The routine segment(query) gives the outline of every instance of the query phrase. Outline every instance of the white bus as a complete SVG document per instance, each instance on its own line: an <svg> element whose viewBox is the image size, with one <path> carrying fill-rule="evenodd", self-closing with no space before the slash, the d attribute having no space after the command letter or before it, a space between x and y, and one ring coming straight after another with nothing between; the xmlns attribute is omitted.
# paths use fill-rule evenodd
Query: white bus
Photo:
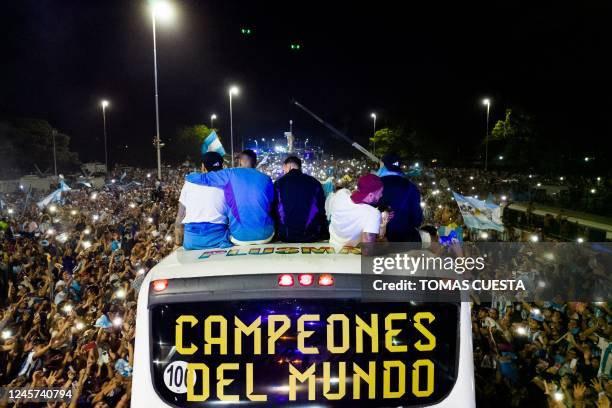
<svg viewBox="0 0 612 408"><path fill-rule="evenodd" d="M132 398L132 407L208 407L217 405L323 407L475 407L471 324L469 303L427 303L367 300L362 299L360 251L357 247L336 251L325 243L312 244L272 244L224 249L191 251L177 250L149 272L139 293Z"/></svg>

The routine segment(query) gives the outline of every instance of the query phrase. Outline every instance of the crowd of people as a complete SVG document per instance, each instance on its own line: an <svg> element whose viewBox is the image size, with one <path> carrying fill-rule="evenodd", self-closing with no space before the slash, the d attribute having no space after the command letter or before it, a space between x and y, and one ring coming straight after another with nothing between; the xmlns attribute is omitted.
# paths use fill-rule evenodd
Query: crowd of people
<svg viewBox="0 0 612 408"><path fill-rule="evenodd" d="M118 407L130 405L136 302L139 288L149 270L178 246L189 248L223 247L280 240L284 242L311 242L328 239L336 246L384 239L400 241L419 240L424 232L432 236L442 226L464 224L450 191L462 192L500 203L519 198L523 188L510 178L545 183L544 179L488 173L471 169L434 169L406 164L393 155L386 157L381 170L362 160L311 160L303 162L296 157L270 156L261 161L249 151L241 153L238 167L224 168L223 159L209 153L203 159L204 172L193 173L192 167L165 168L162 185L143 169L121 170L109 175L105 187L73 189L62 194L61 201L39 208L36 198L23 191L4 195L0 229L0 386L13 387L45 386L74 390L71 406ZM474 350L479 406L608 407L612 393L612 325L612 313L606 303L550 302L542 303L475 303L473 310ZM598 191L603 193L606 180L599 180ZM464 239L469 240L473 232L465 228Z"/></svg>
<svg viewBox="0 0 612 408"><path fill-rule="evenodd" d="M48 387L73 389L73 398L69 406L129 407L137 295L141 283L149 270L174 249L173 226L182 175L178 170L169 172L167 185L159 189L143 170L133 170L128 178L141 182L128 189L112 182L102 189L74 189L64 195L62 203L54 203L42 209L36 206L36 200L26 201L26 192L4 196L7 207L0 245L0 384L5 387Z"/></svg>

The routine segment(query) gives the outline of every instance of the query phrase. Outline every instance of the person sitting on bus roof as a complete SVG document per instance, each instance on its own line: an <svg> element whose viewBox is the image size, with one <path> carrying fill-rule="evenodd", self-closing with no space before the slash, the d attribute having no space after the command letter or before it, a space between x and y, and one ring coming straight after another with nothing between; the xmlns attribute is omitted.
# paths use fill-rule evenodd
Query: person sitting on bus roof
<svg viewBox="0 0 612 408"><path fill-rule="evenodd" d="M274 187L270 177L256 170L257 155L251 150L244 150L239 156L241 168L231 168L209 173L191 173L186 176L186 181L196 184L219 188L223 190L226 202L228 206L229 229L231 242L236 245L264 244L271 241L274 235L274 223L270 213L274 196Z"/></svg>
<svg viewBox="0 0 612 408"><path fill-rule="evenodd" d="M209 187L186 181L182 188L179 199L179 207L175 223L175 238L177 243L183 242L183 247L188 250L230 247L227 212L227 207L223 191L217 188ZM217 152L206 152L203 157L203 167L208 174L223 170L223 157Z"/></svg>
<svg viewBox="0 0 612 408"><path fill-rule="evenodd" d="M312 176L302 173L302 162L297 156L291 156L284 160L283 169L284 175L274 183L275 190L274 213L276 225L277 238L284 242L315 242L328 239L328 226L325 214L325 196L321 183Z"/></svg>
<svg viewBox="0 0 612 408"><path fill-rule="evenodd" d="M358 178L357 189L352 193L347 189L342 189L329 196L326 205L327 212L331 217L331 222L329 226L330 244L338 249L344 246L355 246L362 242L373 242L384 236L385 227L390 217L386 212L384 217L374 205L379 201L383 194L383 183L377 175L367 174Z"/></svg>
<svg viewBox="0 0 612 408"><path fill-rule="evenodd" d="M389 242L420 242L420 237L419 228L423 220L420 193L417 187L409 180L405 176L401 168L401 160L398 155L391 153L386 155L382 159L383 166L379 171L379 175L384 186L383 194L379 203L380 207L389 207L394 214L393 219L389 221L386 231L386 237Z"/></svg>

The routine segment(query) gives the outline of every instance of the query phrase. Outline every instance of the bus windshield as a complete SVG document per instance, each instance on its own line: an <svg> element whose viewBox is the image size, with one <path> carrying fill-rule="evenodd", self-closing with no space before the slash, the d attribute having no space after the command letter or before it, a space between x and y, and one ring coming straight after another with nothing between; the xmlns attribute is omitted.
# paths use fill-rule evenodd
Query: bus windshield
<svg viewBox="0 0 612 408"><path fill-rule="evenodd" d="M459 303L365 302L358 299L278 299L173 303L160 303L150 308L151 334L151 368L155 388L160 397L171 405L205 407L224 401L240 401L241 405L262 404L302 405L315 402L317 406L345 406L358 402L359 406L418 406L429 405L441 400L451 391L457 377ZM192 375L187 375L188 366Z"/></svg>

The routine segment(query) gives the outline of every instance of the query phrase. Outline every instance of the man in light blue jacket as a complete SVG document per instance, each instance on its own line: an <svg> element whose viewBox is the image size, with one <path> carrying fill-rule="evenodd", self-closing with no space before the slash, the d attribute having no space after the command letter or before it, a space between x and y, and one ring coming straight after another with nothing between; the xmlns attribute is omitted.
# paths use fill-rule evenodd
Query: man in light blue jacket
<svg viewBox="0 0 612 408"><path fill-rule="evenodd" d="M251 150L244 150L240 156L241 168L231 168L209 173L192 173L186 176L186 182L223 189L226 203L229 208L229 221L230 239L233 244L240 245L263 244L271 241L274 235L274 222L271 216L271 211L274 194L274 189L272 181L268 176L255 169L257 158L255 153Z"/></svg>

